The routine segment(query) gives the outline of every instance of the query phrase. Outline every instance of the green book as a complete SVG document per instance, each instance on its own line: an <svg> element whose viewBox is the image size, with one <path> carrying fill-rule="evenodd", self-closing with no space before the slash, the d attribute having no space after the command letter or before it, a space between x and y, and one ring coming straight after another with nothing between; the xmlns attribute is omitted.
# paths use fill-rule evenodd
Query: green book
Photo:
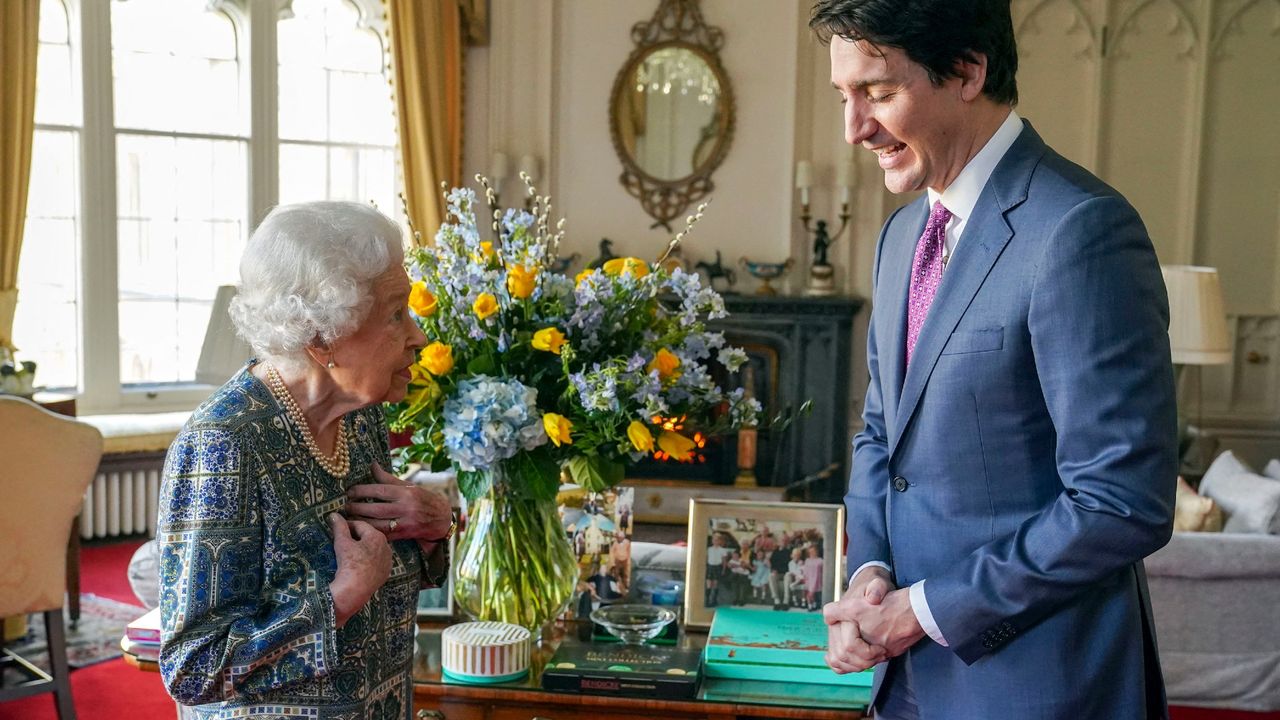
<svg viewBox="0 0 1280 720"><path fill-rule="evenodd" d="M777 680L783 670L788 681L792 682L869 687L873 679L872 670L841 675L834 672L825 663L828 629L820 613L795 613L737 608L721 608L716 611L705 649L705 674L710 678L727 678L751 680Z"/></svg>
<svg viewBox="0 0 1280 720"><path fill-rule="evenodd" d="M556 650L544 669L541 679L543 689L597 694L668 698L672 699L691 698L696 695L700 677L701 653L696 649L667 646L583 642L566 639Z"/></svg>

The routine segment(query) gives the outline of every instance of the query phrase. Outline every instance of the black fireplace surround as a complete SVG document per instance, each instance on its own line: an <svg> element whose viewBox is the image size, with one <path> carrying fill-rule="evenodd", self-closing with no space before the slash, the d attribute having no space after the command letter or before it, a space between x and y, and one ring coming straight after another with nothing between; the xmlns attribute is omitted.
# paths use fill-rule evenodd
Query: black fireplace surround
<svg viewBox="0 0 1280 720"><path fill-rule="evenodd" d="M770 297L751 295L725 295L728 317L709 324L724 333L728 343L745 349L751 369L753 394L763 404L766 419L810 402L811 412L796 419L786 429L762 429L758 432L755 474L759 486L787 487L787 498L815 502L840 502L844 492L850 455L849 416L853 319L864 303L859 297ZM681 479L733 485L738 472L736 435L709 438L700 455L706 459L691 464L645 460L627 471L630 478ZM720 378L725 387L738 387L745 373L741 370L732 376Z"/></svg>

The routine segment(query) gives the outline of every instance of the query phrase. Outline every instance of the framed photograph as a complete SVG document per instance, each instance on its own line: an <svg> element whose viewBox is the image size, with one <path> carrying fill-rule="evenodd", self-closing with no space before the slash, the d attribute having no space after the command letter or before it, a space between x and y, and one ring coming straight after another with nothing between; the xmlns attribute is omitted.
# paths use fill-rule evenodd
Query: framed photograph
<svg viewBox="0 0 1280 720"><path fill-rule="evenodd" d="M820 612L823 604L837 599L844 584L840 572L844 534L844 509L843 505L778 502L759 502L693 498L690 502L684 623L687 629L709 630L716 608L732 606L783 612Z"/></svg>
<svg viewBox="0 0 1280 720"><path fill-rule="evenodd" d="M450 571L444 586L437 588L424 589L419 591L417 610L417 618L422 619L441 619L446 620L453 617L455 610L455 605L453 597L453 569L456 558L456 534L449 542Z"/></svg>
<svg viewBox="0 0 1280 720"><path fill-rule="evenodd" d="M562 485L557 498L562 523L578 563L580 577L574 598L588 601L571 604L570 611L574 616L587 614L601 605L622 601L629 595L631 588L631 539L634 521L634 487L615 487L603 492L589 492L577 485Z"/></svg>

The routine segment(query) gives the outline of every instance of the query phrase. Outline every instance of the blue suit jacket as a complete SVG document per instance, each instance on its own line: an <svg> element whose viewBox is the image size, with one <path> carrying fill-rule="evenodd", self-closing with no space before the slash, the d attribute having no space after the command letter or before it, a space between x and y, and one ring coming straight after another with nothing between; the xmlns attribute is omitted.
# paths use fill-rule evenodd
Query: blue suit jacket
<svg viewBox="0 0 1280 720"><path fill-rule="evenodd" d="M924 639L903 657L924 718L1139 718L1168 716L1141 560L1170 539L1177 464L1175 394L1168 335L1168 301L1152 243L1137 213L1123 197L1088 172L1051 151L1028 124L993 173L968 222L922 330L909 369L903 361L908 289L913 254L929 213L927 196L896 211L881 230L874 273L874 310L868 336L869 387L864 410L865 429L855 437L847 504L850 570L871 559L889 562L899 588L923 579L930 610L950 647Z"/></svg>

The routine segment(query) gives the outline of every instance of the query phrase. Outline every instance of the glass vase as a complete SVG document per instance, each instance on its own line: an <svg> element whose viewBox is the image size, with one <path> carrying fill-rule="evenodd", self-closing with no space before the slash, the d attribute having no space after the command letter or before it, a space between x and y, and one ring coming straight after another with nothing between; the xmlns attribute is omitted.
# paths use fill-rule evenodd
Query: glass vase
<svg viewBox="0 0 1280 720"><path fill-rule="evenodd" d="M554 501L537 500L512 492L511 485L520 485L522 479L509 475L505 468L493 471L489 492L469 504L466 528L460 539L453 559L455 600L464 614L475 620L488 620L512 623L528 628L537 638L545 624L556 619L567 607L578 580L578 566Z"/></svg>

